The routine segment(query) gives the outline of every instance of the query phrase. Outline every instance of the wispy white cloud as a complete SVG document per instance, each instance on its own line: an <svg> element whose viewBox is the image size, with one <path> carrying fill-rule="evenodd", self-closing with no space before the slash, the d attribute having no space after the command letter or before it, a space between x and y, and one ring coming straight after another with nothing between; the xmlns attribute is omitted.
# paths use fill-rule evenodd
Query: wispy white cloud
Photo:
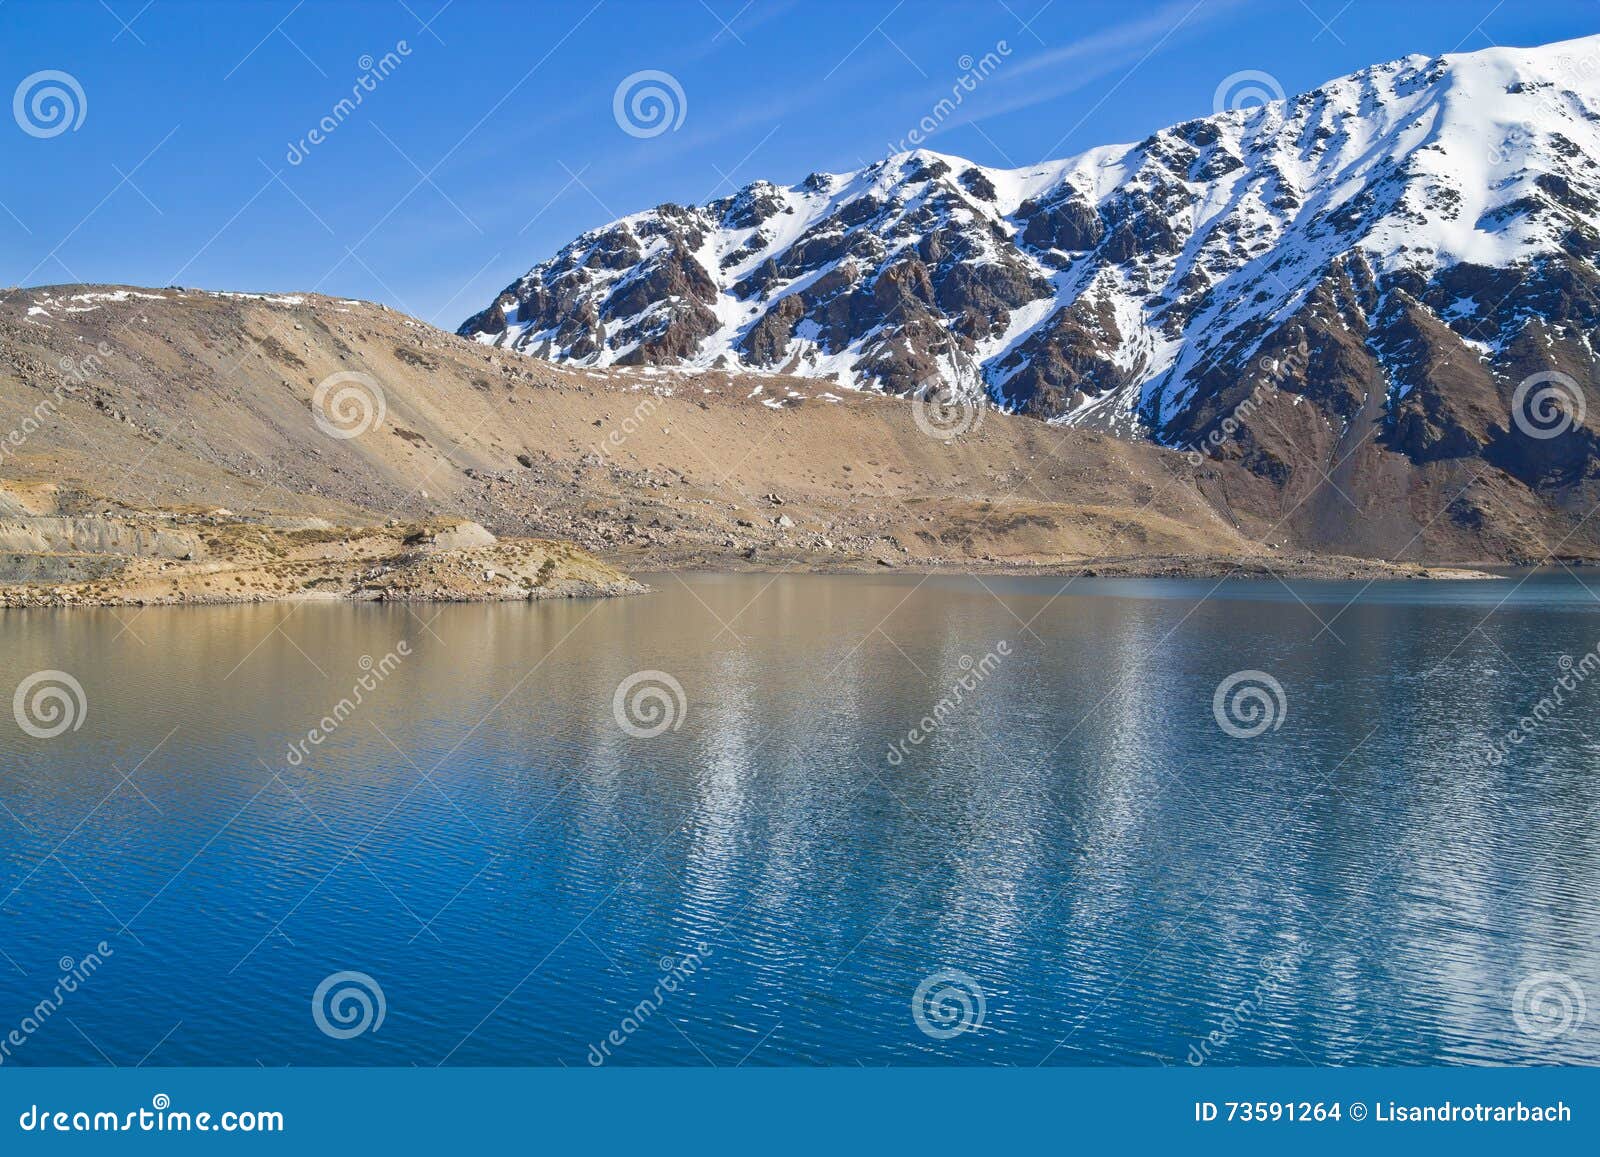
<svg viewBox="0 0 1600 1157"><path fill-rule="evenodd" d="M970 98L963 108L942 123L939 131L946 131L981 120L989 119L1044 104L1088 87L1107 76L1124 69L1136 61L1140 53L1132 50L1113 54L1103 54L1091 64L1079 68L1052 84L1034 84L1023 88L999 83L996 77L978 98Z"/></svg>
<svg viewBox="0 0 1600 1157"><path fill-rule="evenodd" d="M1086 59L1094 60L1111 53L1142 52L1182 24L1197 27L1238 7L1244 0L1210 0L1197 7L1195 0L1174 0L1158 9L1132 20L1100 30L1057 47L1044 49L1006 69L1005 78L1008 82L1039 71Z"/></svg>
<svg viewBox="0 0 1600 1157"><path fill-rule="evenodd" d="M1012 62L995 72L957 114L942 123L940 132L1049 103L1137 66L1153 47L1176 37L1189 34L1241 7L1248 0L1176 0L1154 11Z"/></svg>

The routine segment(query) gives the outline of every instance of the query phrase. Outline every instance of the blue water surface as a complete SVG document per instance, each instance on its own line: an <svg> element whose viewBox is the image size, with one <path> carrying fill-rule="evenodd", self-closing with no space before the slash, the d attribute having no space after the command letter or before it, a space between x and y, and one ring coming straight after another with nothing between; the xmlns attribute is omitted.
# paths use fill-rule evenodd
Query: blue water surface
<svg viewBox="0 0 1600 1157"><path fill-rule="evenodd" d="M0 699L36 671L70 673L84 690L76 729L37 739L0 710L0 1036L27 1022L4 1065L1241 1065L1592 1064L1600 1060L1599 682L1583 659L1600 643L1600 580L1562 572L1483 582L1386 583L873 576L658 575L644 598L482 606L308 605L5 613L0 619ZM364 1031L346 1037L312 995L342 971L370 978L369 1009L342 1007ZM1247 718L1213 710L1217 686L1243 672L1266 690ZM619 684L639 672L665 692L648 718L613 703ZM388 655L398 660L342 719L338 707ZM59 977L93 955L97 970L56 999Z"/></svg>

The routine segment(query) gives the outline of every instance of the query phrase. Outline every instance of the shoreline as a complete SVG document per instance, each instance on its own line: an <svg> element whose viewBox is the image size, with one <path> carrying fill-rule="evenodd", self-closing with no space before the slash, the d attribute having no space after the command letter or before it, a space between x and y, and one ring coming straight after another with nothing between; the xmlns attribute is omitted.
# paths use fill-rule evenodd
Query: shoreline
<svg viewBox="0 0 1600 1157"><path fill-rule="evenodd" d="M762 560L703 558L668 562L633 558L625 571L619 559L601 560L616 568L614 578L566 578L546 586L463 584L459 578L441 585L357 586L333 567L307 580L310 587L292 590L183 588L156 594L134 582L119 590L113 580L79 584L23 584L0 586L0 611L27 609L211 606L309 602L330 603L501 603L620 597L652 593L653 587L633 575L711 574L969 576L1111 579L1379 582L1502 581L1508 578L1473 565L1400 565L1367 560L1291 556L1279 559L1195 557L1118 558L1056 563L953 565L916 560L887 566L875 560ZM325 583L338 589L313 589Z"/></svg>
<svg viewBox="0 0 1600 1157"><path fill-rule="evenodd" d="M218 510L202 515L135 516L109 513L0 519L0 573L11 579L0 586L0 608L219 605L312 601L401 602L504 602L642 594L645 588L617 569L566 543L530 538L500 538L467 520L340 527L314 518L277 525L237 520L230 511Z"/></svg>
<svg viewBox="0 0 1600 1157"><path fill-rule="evenodd" d="M573 583L557 588L474 594L460 592L418 593L394 593L359 591L335 593L298 592L279 595L260 591L245 593L194 593L175 597L107 594L86 595L58 587L0 587L0 611L39 609L81 609L229 606L305 603L396 604L429 603L509 603L621 597L650 593L651 587L631 579L613 583Z"/></svg>
<svg viewBox="0 0 1600 1157"><path fill-rule="evenodd" d="M820 559L797 556L761 558L700 556L688 559L658 560L645 557L606 555L603 560L630 573L651 574L696 573L769 573L836 574L991 575L1005 577L1160 578L1218 578L1345 581L1484 581L1505 579L1491 567L1510 567L1501 563L1397 563L1340 556L1298 555L1265 558L1258 556L1120 556L1040 562L942 562L921 558L883 561L876 558Z"/></svg>

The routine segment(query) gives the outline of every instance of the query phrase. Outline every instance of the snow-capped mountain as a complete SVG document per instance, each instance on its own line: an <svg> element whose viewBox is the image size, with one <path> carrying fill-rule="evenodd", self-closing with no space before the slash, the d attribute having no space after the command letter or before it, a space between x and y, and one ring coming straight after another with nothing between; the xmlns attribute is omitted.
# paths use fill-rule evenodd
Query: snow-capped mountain
<svg viewBox="0 0 1600 1157"><path fill-rule="evenodd" d="M585 234L530 271L461 327L461 334L537 356L589 365L666 364L829 377L844 385L910 394L941 384L1030 414L1181 446L1220 447L1220 426L1252 398L1220 449L1272 478L1307 438L1268 403L1311 401L1329 454L1362 417L1383 444L1416 462L1475 454L1528 483L1587 473L1599 444L1580 414L1567 439L1528 439L1509 415L1519 378L1558 370L1587 385L1598 367L1592 331L1600 318L1600 36L1532 49L1503 49L1382 63L1290 99L1184 122L1142 140L1028 168L1002 170L923 150L895 156L852 174L815 174L791 188L761 182L699 208L665 204Z"/></svg>

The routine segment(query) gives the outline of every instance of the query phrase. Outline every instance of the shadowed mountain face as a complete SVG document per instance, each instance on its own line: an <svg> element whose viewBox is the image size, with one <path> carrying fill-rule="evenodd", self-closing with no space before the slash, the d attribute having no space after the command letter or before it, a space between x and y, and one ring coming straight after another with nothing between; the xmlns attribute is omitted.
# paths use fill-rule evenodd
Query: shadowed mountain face
<svg viewBox="0 0 1600 1157"><path fill-rule="evenodd" d="M1462 490L1445 515L1469 525L1492 514L1478 480L1492 476L1563 504L1582 500L1600 467L1600 407L1581 406L1597 367L1591 332L1600 318L1600 37L1536 47L1382 63L1291 99L1178 124L1142 140L1024 169L1000 170L929 152L901 154L850 175L815 174L792 188L759 183L701 207L663 205L584 235L529 272L460 328L462 335L548 359L592 365L673 365L784 372L904 395L942 387L1042 418L1229 458L1306 504L1340 545L1357 550L1364 533L1352 520L1407 492L1406 475L1421 472ZM1534 374L1557 374L1521 391Z"/></svg>

